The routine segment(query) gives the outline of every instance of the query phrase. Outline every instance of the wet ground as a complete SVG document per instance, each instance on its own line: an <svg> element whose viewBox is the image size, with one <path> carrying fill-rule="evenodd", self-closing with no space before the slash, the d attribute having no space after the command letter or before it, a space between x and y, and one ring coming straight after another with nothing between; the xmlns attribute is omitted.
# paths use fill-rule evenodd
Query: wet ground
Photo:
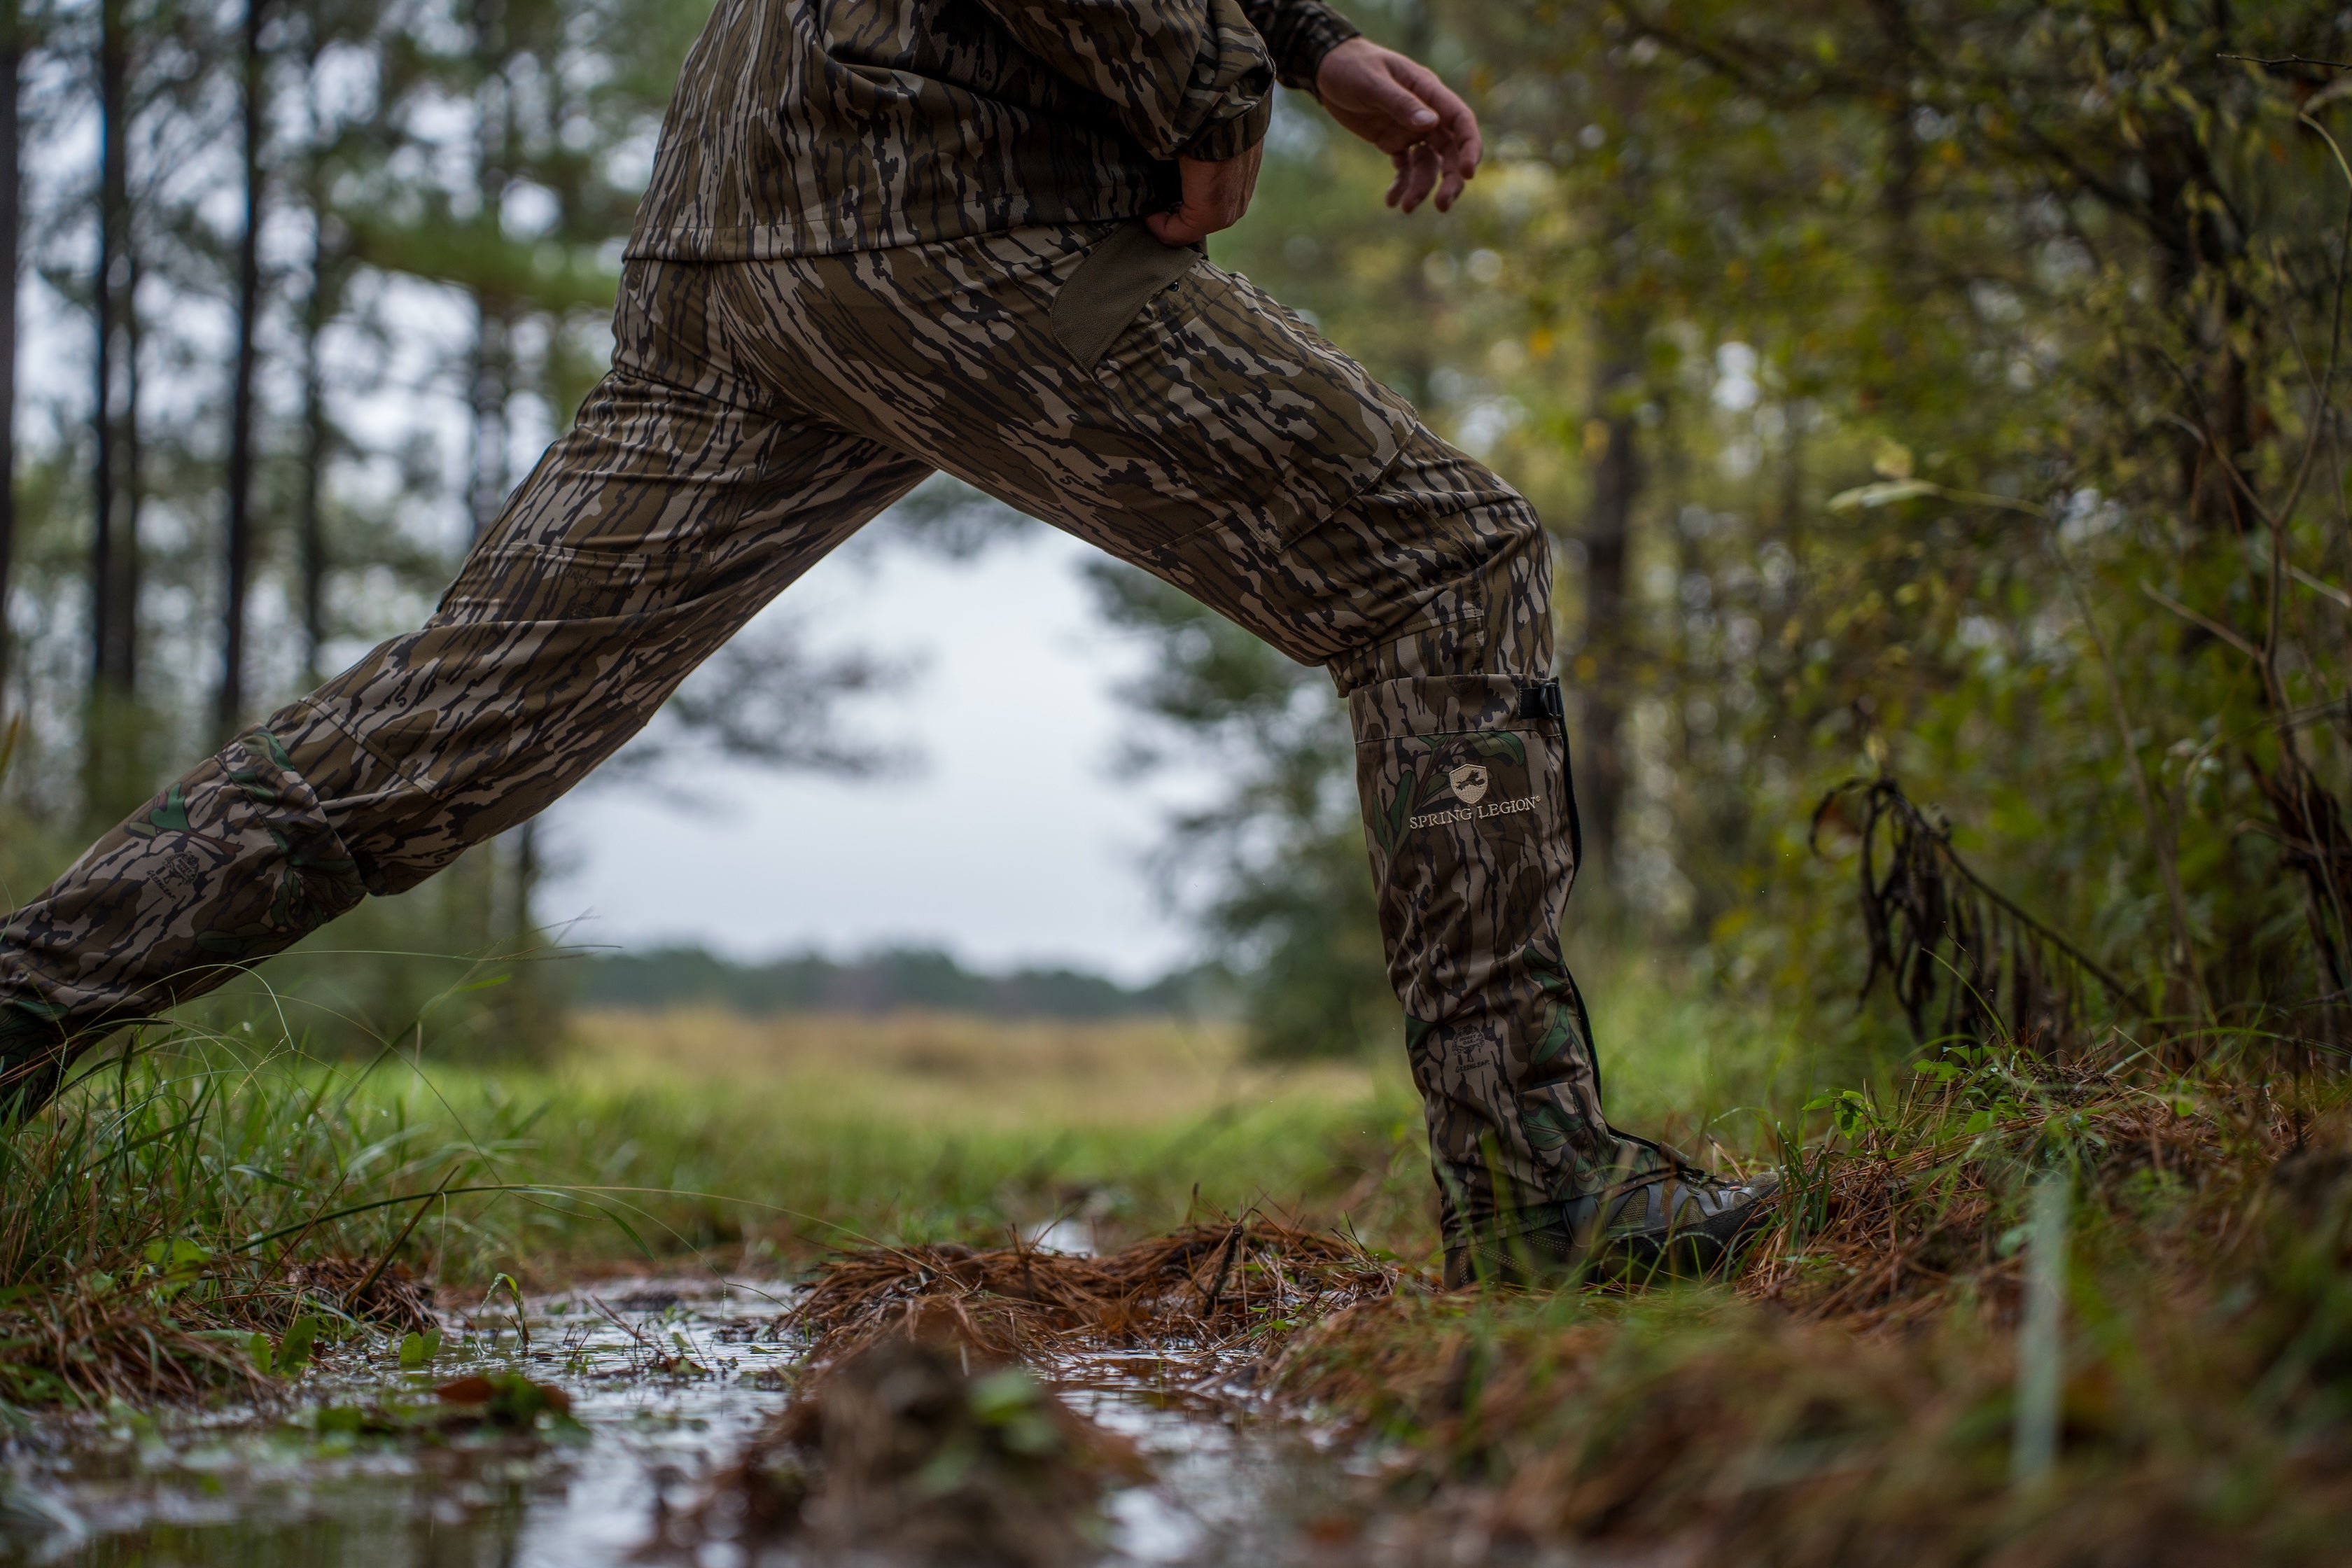
<svg viewBox="0 0 2352 1568"><path fill-rule="evenodd" d="M636 1282L534 1302L520 1333L513 1312L485 1309L470 1331L451 1330L430 1365L403 1371L391 1343L363 1358L346 1348L331 1372L312 1372L281 1406L147 1416L130 1411L47 1423L16 1440L0 1500L0 1562L47 1564L175 1564L249 1568L587 1568L639 1562L663 1510L689 1506L708 1476L785 1401L783 1374L801 1349L778 1325L791 1293L779 1286ZM1095 1359L1064 1396L1087 1415L1132 1437L1149 1458L1153 1479L1111 1498L1112 1535L1104 1564L1272 1565L1306 1560L1353 1531L1345 1464L1290 1424L1252 1418L1246 1395L1193 1363L1122 1354ZM435 1412L434 1387L471 1373L517 1371L570 1394L573 1424L528 1437L493 1427L445 1433L431 1441L370 1435L386 1412ZM715 1542L688 1559L698 1568L749 1568L736 1547Z"/></svg>

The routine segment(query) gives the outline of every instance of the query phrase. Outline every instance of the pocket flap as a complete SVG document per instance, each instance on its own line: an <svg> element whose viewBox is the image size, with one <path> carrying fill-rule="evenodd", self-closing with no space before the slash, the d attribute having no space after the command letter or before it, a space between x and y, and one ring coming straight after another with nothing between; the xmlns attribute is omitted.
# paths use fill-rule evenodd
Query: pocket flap
<svg viewBox="0 0 2352 1568"><path fill-rule="evenodd" d="M1205 247L1171 247L1160 243L1140 221L1119 227L1097 245L1061 287L1051 310L1051 322L1055 337L1081 365L1091 370L1145 303L1205 258Z"/></svg>

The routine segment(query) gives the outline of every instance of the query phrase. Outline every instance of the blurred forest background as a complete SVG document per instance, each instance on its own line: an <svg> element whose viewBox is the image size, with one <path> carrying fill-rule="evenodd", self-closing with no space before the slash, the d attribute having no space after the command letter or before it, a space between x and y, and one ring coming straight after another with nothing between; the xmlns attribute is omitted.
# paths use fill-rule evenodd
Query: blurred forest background
<svg viewBox="0 0 2352 1568"><path fill-rule="evenodd" d="M1588 865L1570 919L1583 958L1664 954L1696 990L1788 1019L1829 1045L1885 1024L1853 999L1888 960L1914 1019L2055 1030L2093 1008L2189 1041L2281 1042L2301 1059L2343 1050L2352 956L2352 540L2339 392L2352 197L2352 10L2308 0L1358 0L1349 14L1472 96L1490 153L1463 206L1443 221L1382 211L1386 162L1286 96L1252 216L1211 248L1297 308L1528 492L1552 527ZM619 251L676 69L707 8L645 0L5 0L7 155L0 158L0 235L24 279L0 327L15 431L0 527L5 711L25 721L5 779L0 872L20 898L179 764L428 609L458 557L602 367ZM1148 579L1107 563L1097 574L1105 613L1153 647L1131 762L1213 755L1230 784L1167 839L1262 1057L1347 1056L1400 1035L1380 964L1341 717L1327 684ZM484 962L541 949L527 829L401 900L375 901L319 939L346 957L271 971L371 1034L525 1046L551 1030L560 984L474 985ZM884 673L779 635L735 648L688 686L625 764L644 773L700 751L840 770L874 760L833 723L833 700ZM971 552L1023 522L935 483L897 524L936 549Z"/></svg>

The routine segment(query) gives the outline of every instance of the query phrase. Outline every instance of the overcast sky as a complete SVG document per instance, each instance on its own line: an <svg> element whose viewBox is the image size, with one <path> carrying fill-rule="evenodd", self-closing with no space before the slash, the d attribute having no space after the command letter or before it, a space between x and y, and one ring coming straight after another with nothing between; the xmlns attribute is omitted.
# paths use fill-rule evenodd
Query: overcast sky
<svg viewBox="0 0 2352 1568"><path fill-rule="evenodd" d="M630 946L683 939L750 958L812 946L839 955L892 942L932 942L979 966L1064 961L1133 981L1152 978L1192 954L1187 931L1156 909L1141 859L1158 839L1167 793L1113 776L1113 756L1128 726L1114 689L1139 667L1142 649L1102 626L1079 571L1089 548L1042 526L961 563L896 547L844 553L823 563L767 613L798 616L819 646L856 645L917 661L907 686L853 710L863 731L915 748L922 763L910 775L852 781L735 769L698 771L689 780L713 808L685 811L638 785L592 786L556 805L546 819L559 869L544 891L541 919L572 924L570 941Z"/></svg>

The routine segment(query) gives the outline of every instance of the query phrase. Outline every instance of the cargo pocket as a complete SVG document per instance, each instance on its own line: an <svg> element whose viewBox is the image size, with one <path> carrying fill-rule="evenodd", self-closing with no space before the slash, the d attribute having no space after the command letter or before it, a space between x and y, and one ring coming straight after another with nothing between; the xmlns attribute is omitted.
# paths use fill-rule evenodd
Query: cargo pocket
<svg viewBox="0 0 2352 1568"><path fill-rule="evenodd" d="M1150 300L1206 258L1203 246L1169 247L1159 241L1142 223L1125 224L1095 246L1059 289L1050 314L1055 336L1083 369L1091 374L1112 344Z"/></svg>

